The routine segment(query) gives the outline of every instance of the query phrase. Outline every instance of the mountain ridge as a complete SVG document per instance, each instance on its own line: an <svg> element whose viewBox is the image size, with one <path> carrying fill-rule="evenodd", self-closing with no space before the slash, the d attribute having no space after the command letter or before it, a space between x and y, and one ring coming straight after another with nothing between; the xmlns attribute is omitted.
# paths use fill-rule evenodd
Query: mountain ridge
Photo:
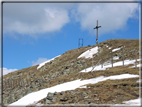
<svg viewBox="0 0 142 107"><path fill-rule="evenodd" d="M110 50L114 49L119 48L125 45L125 47L124 60L128 59L138 59L139 57L139 41L138 39L132 40L134 39L126 39L128 40L122 39L113 39L111 40L104 41L98 44L100 48L93 59L93 63L91 58L78 58L80 55L89 49L96 47L96 45L90 46L82 47L75 49L70 50L64 53L60 56L42 66L42 67L38 69L36 68L40 65L33 66L16 71L8 74L3 77L3 83L4 81L3 90L3 98L4 104L9 104L14 102L18 100L24 96L32 92L34 92L42 89L47 88L63 83L75 80L80 79L82 80L100 76L103 75L107 76L126 73L135 74L139 75L139 69L137 68L127 68L129 67L133 65L134 64L128 65L127 65L122 68L122 66L110 68L107 70L95 73L93 72L84 73L80 73L80 71L87 68L97 64L101 58L103 56L102 61L100 64L107 62L105 61L110 61L111 57ZM122 53L123 49L121 48L121 49L114 52L113 51L113 56L120 58L116 60L113 60L113 63L123 60L123 57ZM138 85L138 83L135 83L132 78L128 80L133 81L134 86L133 86L127 81L129 85L128 86L132 88L134 91L133 87ZM137 90L135 94L132 98L137 97L139 91ZM56 101L60 104L65 103L65 102L60 101ZM118 102L120 103L121 102L122 104L122 101L118 101L114 103L114 104ZM103 102L98 102L99 104L103 104ZM111 49L107 48L109 47L113 47ZM41 102L45 103L43 100ZM82 100L82 105L84 100ZM110 103L112 103L111 100ZM56 104L54 101L53 104L55 103ZM125 98L128 99L130 98Z"/></svg>

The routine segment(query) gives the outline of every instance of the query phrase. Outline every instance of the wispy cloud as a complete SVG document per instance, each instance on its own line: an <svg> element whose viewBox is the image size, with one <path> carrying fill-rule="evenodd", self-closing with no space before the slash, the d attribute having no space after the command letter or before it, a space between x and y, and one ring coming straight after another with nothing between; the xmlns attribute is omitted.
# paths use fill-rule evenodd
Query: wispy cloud
<svg viewBox="0 0 142 107"><path fill-rule="evenodd" d="M32 61L32 66L37 65L44 62L48 60L47 58L40 58L36 61Z"/></svg>

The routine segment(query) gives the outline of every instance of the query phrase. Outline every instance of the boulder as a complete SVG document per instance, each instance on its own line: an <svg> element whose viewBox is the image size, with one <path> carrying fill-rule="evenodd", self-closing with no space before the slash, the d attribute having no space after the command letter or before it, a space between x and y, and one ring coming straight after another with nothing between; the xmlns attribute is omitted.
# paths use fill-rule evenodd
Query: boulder
<svg viewBox="0 0 142 107"><path fill-rule="evenodd" d="M50 91L47 96L48 101L49 100L52 100L54 95L54 93L50 93Z"/></svg>
<svg viewBox="0 0 142 107"><path fill-rule="evenodd" d="M55 92L54 91L54 95L57 95L59 93Z"/></svg>

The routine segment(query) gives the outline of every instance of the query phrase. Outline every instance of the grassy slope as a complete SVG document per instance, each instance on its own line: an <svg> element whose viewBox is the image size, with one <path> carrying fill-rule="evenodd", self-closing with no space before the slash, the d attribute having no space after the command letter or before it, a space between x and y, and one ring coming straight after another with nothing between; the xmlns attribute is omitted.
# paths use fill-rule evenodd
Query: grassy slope
<svg viewBox="0 0 142 107"><path fill-rule="evenodd" d="M4 76L4 81L7 79L17 78L18 82L19 82L24 79L25 81L30 83L31 84L35 82L35 80L38 80L42 78L45 78L45 80L49 80L38 89L32 87L32 91L35 91L53 86L62 83L69 81L75 80L80 78L83 79L87 79L96 77L101 76L108 76L122 74L126 73L135 74L139 74L139 69L131 68L127 68L131 65L123 67L115 67L105 71L101 71L84 73L80 73L78 72L86 67L82 66L84 67L78 67L80 66L77 62L81 61L81 65L85 61L87 63L87 67L90 67L92 64L92 59L86 59L84 60L84 58L78 59L77 58L79 55L90 48L95 47L95 45L93 46L83 47L76 49L71 50L66 52L58 58L57 58L53 61L48 63L44 66L37 70L37 66L34 66L20 70L11 73ZM92 88L80 89L75 89L79 92L78 93L77 97L76 95L72 96L73 98L67 98L70 99L66 102L58 101L54 102L55 104L58 103L72 103L71 99L76 99L76 103L85 104L83 103L89 99L85 98L81 98L81 92L86 92L91 99L88 100L95 104L100 104L121 103L126 100L133 99L137 98L139 95L139 89L134 87L138 87L139 85L136 81L139 79L137 78L133 79L117 80L109 80L95 84L94 85L88 84L87 86ZM115 40L108 40L103 42L98 45L101 46L103 59L103 62L110 60L110 51L105 45L111 47L113 46L112 50L113 49L120 47L125 44L124 55L124 59L132 59L139 58L139 41L137 40L130 40L119 39ZM7 96L7 94L11 94L18 89L19 90L23 89L22 88L22 87L26 87L26 84L20 88L17 83L17 85L13 86L9 86L8 88L4 88L4 91L10 91L9 93L7 92L4 93L4 96ZM113 53L113 56L117 56L121 57L118 61L122 61L122 49ZM97 63L101 57L101 54L97 54L97 57L94 57L94 64L98 64ZM64 74L64 71L68 69L69 69L71 70L69 74ZM59 76L53 79L51 77L56 74ZM100 94L98 95L94 97L95 93ZM71 67L70 65L71 63L75 64ZM64 98L65 97L70 95L64 95ZM7 99L9 98L7 97L3 97ZM57 96L59 97L63 97L63 96ZM115 98L113 98L117 96L119 97ZM16 99L18 100L20 97ZM41 102L43 102L44 103L42 99ZM29 93L24 94L25 95ZM9 103L8 100L7 103ZM114 101L111 100L113 99Z"/></svg>

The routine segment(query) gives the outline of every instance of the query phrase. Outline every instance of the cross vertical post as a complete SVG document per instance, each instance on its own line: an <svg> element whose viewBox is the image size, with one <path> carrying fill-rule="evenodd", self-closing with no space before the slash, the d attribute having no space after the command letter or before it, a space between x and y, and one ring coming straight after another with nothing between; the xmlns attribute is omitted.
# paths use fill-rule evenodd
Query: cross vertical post
<svg viewBox="0 0 142 107"><path fill-rule="evenodd" d="M98 47L98 28L102 27L100 26L98 26L98 19L97 22L97 26L93 29L97 29L96 36L96 43Z"/></svg>

